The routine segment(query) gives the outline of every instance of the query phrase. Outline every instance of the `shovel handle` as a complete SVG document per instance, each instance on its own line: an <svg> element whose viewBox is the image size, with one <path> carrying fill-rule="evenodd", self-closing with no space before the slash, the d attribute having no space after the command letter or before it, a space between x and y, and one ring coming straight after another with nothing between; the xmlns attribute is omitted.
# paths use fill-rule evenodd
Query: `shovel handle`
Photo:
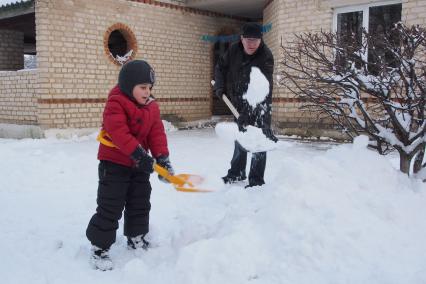
<svg viewBox="0 0 426 284"><path fill-rule="evenodd" d="M237 119L238 119L240 115L239 114L235 107L233 105L224 93L222 96L222 98L223 100L228 107L231 111L235 117Z"/></svg>
<svg viewBox="0 0 426 284"><path fill-rule="evenodd" d="M231 102L226 96L225 94L222 94L222 99L231 111L237 120L239 116L240 116L238 112ZM213 79L211 82L212 86L216 85L215 84L215 82Z"/></svg>

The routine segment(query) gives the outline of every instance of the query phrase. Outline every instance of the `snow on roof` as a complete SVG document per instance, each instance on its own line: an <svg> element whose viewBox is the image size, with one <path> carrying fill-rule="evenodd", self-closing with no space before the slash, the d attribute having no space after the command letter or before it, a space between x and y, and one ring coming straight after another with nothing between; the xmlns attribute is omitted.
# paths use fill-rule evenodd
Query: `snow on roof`
<svg viewBox="0 0 426 284"><path fill-rule="evenodd" d="M7 7L11 7L17 5L19 5L25 2L34 1L32 0L19 0L21 1L17 0L0 0L0 8Z"/></svg>

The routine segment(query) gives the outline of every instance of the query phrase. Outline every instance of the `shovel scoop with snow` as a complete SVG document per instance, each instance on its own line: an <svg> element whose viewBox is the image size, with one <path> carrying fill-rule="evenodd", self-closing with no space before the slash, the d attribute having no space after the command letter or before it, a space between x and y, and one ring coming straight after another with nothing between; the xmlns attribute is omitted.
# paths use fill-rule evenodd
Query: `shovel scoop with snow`
<svg viewBox="0 0 426 284"><path fill-rule="evenodd" d="M238 129L234 123L234 125L221 123L216 126L216 133L221 137L225 134L239 142L244 149L250 152L262 152L276 149L278 145L278 140L272 134L266 135L261 128L259 128L250 125L245 127L245 131L241 132ZM265 100L266 96L269 94L270 90L269 82L260 69L256 67L252 67L250 75L250 82L247 91L242 97L253 107ZM238 119L240 115L234 106L224 93L221 98L231 111L235 118ZM212 80L211 83L214 87L216 81Z"/></svg>
<svg viewBox="0 0 426 284"><path fill-rule="evenodd" d="M246 131L243 132L239 131L238 126L234 123L220 123L216 125L215 130L219 137L224 138L230 138L239 142L242 147L249 152L261 152L270 151L276 149L278 145L277 141L271 139L266 136L263 132L261 128L255 127L250 125L246 127ZM222 98L225 103L231 111L236 119L240 118L239 117L239 113L227 97L223 93Z"/></svg>

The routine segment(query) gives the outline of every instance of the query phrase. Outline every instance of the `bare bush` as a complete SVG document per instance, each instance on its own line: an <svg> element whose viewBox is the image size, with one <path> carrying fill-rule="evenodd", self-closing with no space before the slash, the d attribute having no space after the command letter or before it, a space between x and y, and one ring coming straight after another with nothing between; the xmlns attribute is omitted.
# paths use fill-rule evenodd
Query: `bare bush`
<svg viewBox="0 0 426 284"><path fill-rule="evenodd" d="M369 34L364 31L361 40L353 35L339 36L335 33L327 32L297 34L294 41L281 46L285 57L281 62L280 83L304 102L303 109L332 119L338 128L344 131L350 138L362 134L367 134L370 138L370 146L385 154L392 150L397 150L400 156L400 171L409 174L411 161L415 159L413 171L417 172L424 166L423 159L426 142L425 134L426 126L425 114L426 86L426 30L418 26L408 27L399 22L388 34Z"/></svg>

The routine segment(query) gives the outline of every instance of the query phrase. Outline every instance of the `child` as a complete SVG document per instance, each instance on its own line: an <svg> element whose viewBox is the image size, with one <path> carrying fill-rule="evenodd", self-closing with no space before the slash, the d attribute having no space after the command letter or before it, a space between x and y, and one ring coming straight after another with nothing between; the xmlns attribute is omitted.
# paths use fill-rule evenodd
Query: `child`
<svg viewBox="0 0 426 284"><path fill-rule="evenodd" d="M148 153L148 149L159 165L164 167L173 175L174 171L168 158L169 154L166 135L160 116L159 106L151 95L151 90L155 82L155 75L153 70L147 62L142 60L134 60L127 63L121 68L118 79L118 84L110 92L104 109L102 130L103 140L107 139L109 143L102 142L99 147L98 157L100 161L98 170L99 178L97 197L97 208L87 227L86 235L92 245L91 261L95 269L109 270L114 267L109 255L109 249L116 239L116 231L118 227L118 221L121 217L124 208L124 235L128 238L127 245L129 249L148 248L150 243L144 238L149 230L149 221L151 185L149 181L150 175L153 171L154 160Z"/></svg>

